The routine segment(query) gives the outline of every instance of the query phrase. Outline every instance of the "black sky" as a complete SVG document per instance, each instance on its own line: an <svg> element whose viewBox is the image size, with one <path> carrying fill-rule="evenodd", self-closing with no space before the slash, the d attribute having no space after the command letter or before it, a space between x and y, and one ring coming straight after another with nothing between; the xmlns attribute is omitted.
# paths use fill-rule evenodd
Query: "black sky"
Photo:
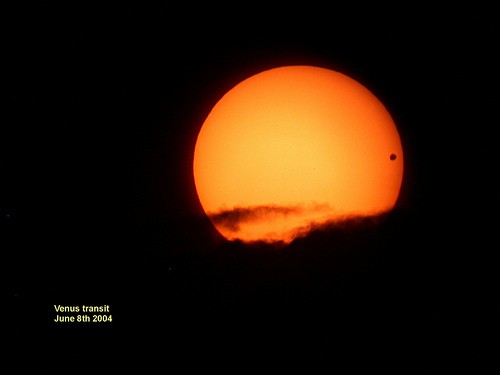
<svg viewBox="0 0 500 375"><path fill-rule="evenodd" d="M340 363L425 367L430 370L459 363L483 364L493 351L486 343L499 312L496 306L496 222L497 188L496 141L498 97L498 23L491 10L458 6L442 9L429 4L400 8L290 7L286 11L241 5L228 10L207 5L177 9L168 5L97 7L85 4L60 7L48 5L20 5L2 12L2 63L0 95L0 237L1 307L18 343L14 348L23 358L46 347L62 350L71 363L85 359L126 357L139 363L167 363L260 365L265 359L276 364L315 363L333 369ZM284 248L224 242L213 229L197 201L191 167L197 132L214 103L236 83L267 68L297 64L316 65L344 72L370 89L387 106L399 129L405 153L405 174L398 207L380 227L368 224L321 230ZM116 322L103 327L60 327L51 323L53 304L111 304ZM43 361L58 360L49 354Z"/></svg>

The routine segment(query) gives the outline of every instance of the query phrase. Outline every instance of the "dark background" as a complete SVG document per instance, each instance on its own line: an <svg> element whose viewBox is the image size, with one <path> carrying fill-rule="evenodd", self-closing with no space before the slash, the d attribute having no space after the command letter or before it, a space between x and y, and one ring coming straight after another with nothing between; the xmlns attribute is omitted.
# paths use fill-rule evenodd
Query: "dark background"
<svg viewBox="0 0 500 375"><path fill-rule="evenodd" d="M20 358L17 363L56 366L63 360L76 367L102 359L114 366L145 365L243 368L273 365L293 368L301 364L334 371L342 365L408 369L422 367L427 373L463 363L482 367L494 352L495 326L499 311L496 300L497 194L496 135L498 106L498 22L492 10L458 5L447 9L423 2L416 6L354 6L290 4L285 8L261 7L256 4L155 6L22 5L2 10L0 145L0 256L2 325L14 336L7 341ZM204 215L196 195L191 167L197 133L213 105L225 92L250 75L275 67L295 64L316 65L340 71L364 84L385 104L397 124L405 152L405 174L398 206L381 226L360 225L319 231L284 248L224 242ZM108 325L54 325L54 305L110 304L114 321Z"/></svg>

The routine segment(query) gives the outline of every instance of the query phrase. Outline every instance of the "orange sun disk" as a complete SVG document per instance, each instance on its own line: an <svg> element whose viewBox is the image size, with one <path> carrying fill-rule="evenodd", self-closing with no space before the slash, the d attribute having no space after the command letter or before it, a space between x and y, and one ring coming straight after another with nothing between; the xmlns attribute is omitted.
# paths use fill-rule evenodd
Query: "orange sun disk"
<svg viewBox="0 0 500 375"><path fill-rule="evenodd" d="M250 77L237 85L219 100L206 119L199 133L194 154L193 170L197 192L203 208L218 231L229 240L280 242L288 243L312 226L354 216L371 216L392 210L398 197L403 175L403 152L397 128L385 107L373 94L355 80L335 71L311 66L288 66L268 70Z"/></svg>

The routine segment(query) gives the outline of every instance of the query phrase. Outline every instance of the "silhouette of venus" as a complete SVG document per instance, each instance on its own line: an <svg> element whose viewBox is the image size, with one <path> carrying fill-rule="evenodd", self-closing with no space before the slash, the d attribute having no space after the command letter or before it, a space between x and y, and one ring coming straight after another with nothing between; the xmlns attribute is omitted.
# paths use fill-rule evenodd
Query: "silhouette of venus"
<svg viewBox="0 0 500 375"><path fill-rule="evenodd" d="M268 70L252 76L238 84L223 96L212 109L202 126L195 147L193 169L196 188L201 205L217 230L228 240L276 242L288 243L317 226L349 218L371 216L388 212L394 208L399 194L403 175L403 151L397 128L385 107L371 92L359 83L343 74L323 68L308 66L286 66Z"/></svg>

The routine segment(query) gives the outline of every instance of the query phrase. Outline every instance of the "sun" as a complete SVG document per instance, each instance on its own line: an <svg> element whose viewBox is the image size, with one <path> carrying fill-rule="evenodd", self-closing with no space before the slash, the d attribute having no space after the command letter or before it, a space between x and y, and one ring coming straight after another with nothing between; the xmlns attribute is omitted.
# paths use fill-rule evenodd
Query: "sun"
<svg viewBox="0 0 500 375"><path fill-rule="evenodd" d="M238 84L223 96L215 105L204 122L198 135L194 153L193 170L196 188L201 205L218 231L229 240L280 242L288 243L312 226L355 216L370 216L391 211L396 204L403 176L403 150L395 123L383 104L363 85L341 73L324 68L309 66L286 66L268 70L252 76Z"/></svg>

